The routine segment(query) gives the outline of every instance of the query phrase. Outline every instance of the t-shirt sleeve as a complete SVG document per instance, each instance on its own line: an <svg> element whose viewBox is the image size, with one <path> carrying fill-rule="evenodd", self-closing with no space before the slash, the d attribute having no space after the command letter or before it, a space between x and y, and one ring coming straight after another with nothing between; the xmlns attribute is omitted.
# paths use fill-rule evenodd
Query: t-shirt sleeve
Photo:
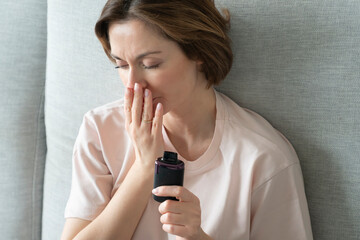
<svg viewBox="0 0 360 240"><path fill-rule="evenodd" d="M101 213L110 200L113 183L113 179L108 167L104 159L101 148L101 143L96 125L90 115L86 114L84 117L74 146L72 164L72 181L71 190L65 211L65 218L73 217L88 220L92 220Z"/></svg>
<svg viewBox="0 0 360 240"><path fill-rule="evenodd" d="M288 239L297 240L313 240L307 203L305 194L301 169L299 163L295 163L281 171L263 184L255 189L252 195L251 218L251 227L250 240L261 240L265 239L270 240Z"/></svg>

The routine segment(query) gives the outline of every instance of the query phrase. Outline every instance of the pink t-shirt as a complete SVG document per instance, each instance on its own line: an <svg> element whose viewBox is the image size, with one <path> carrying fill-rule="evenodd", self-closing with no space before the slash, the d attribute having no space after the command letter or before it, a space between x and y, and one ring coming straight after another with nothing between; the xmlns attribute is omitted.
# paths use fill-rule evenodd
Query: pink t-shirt
<svg viewBox="0 0 360 240"><path fill-rule="evenodd" d="M262 117L251 111L240 107L226 96L216 91L216 124L213 139L206 152L196 161L191 162L178 155L185 163L184 186L200 199L202 214L202 229L216 240L227 240L263 240L312 239L310 220L299 161L290 143ZM74 217L89 220L96 218L106 206L126 176L134 160L134 153L131 141L124 127L123 101L119 100L91 110L85 115L74 147L72 185L71 192L65 212L65 218ZM150 198L148 204L133 236L134 240L157 240L176 239L163 231L158 210L159 203ZM165 150L176 151L163 128Z"/></svg>

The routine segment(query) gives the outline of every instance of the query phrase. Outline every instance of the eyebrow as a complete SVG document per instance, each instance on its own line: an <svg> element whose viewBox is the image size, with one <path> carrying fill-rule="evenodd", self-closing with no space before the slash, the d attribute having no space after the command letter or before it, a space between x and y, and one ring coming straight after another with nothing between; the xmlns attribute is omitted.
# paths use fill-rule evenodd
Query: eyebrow
<svg viewBox="0 0 360 240"><path fill-rule="evenodd" d="M163 52L160 51L148 51L150 52L146 52L141 54L136 57L136 60L138 60L152 54L158 54ZM110 55L115 59L120 60L124 60L115 55L111 53Z"/></svg>

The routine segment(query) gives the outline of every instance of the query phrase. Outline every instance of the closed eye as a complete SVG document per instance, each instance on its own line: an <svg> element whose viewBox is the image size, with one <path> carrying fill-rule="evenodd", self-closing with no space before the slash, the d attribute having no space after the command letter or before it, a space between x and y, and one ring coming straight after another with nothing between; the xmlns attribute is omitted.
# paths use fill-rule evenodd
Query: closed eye
<svg viewBox="0 0 360 240"><path fill-rule="evenodd" d="M143 64L142 63L142 67L145 69L154 69L158 68L160 64L150 65L152 66L147 66Z"/></svg>
<svg viewBox="0 0 360 240"><path fill-rule="evenodd" d="M140 63L140 67L144 68L142 69L147 69L147 70L151 69L155 69L159 67L161 63L159 63L151 65L145 65L144 63ZM129 66L130 65L125 62L116 61L117 65L116 67L115 65L115 69L127 69Z"/></svg>
<svg viewBox="0 0 360 240"><path fill-rule="evenodd" d="M116 69L124 69L128 67L127 63L126 65L119 65L114 68Z"/></svg>
<svg viewBox="0 0 360 240"><path fill-rule="evenodd" d="M114 68L117 69L124 69L128 67L128 63L122 60L120 60L116 59L116 64L118 65Z"/></svg>

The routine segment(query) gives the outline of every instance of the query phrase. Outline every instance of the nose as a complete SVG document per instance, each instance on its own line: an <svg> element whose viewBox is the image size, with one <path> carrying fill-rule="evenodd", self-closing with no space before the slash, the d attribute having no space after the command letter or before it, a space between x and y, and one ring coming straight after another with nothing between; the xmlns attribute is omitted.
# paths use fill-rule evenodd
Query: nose
<svg viewBox="0 0 360 240"><path fill-rule="evenodd" d="M146 82L143 75L140 71L135 68L129 68L129 70L127 76L124 77L128 78L126 80L124 79L126 82L126 87L129 88L134 88L135 84L136 83L140 84L144 89L146 86Z"/></svg>

